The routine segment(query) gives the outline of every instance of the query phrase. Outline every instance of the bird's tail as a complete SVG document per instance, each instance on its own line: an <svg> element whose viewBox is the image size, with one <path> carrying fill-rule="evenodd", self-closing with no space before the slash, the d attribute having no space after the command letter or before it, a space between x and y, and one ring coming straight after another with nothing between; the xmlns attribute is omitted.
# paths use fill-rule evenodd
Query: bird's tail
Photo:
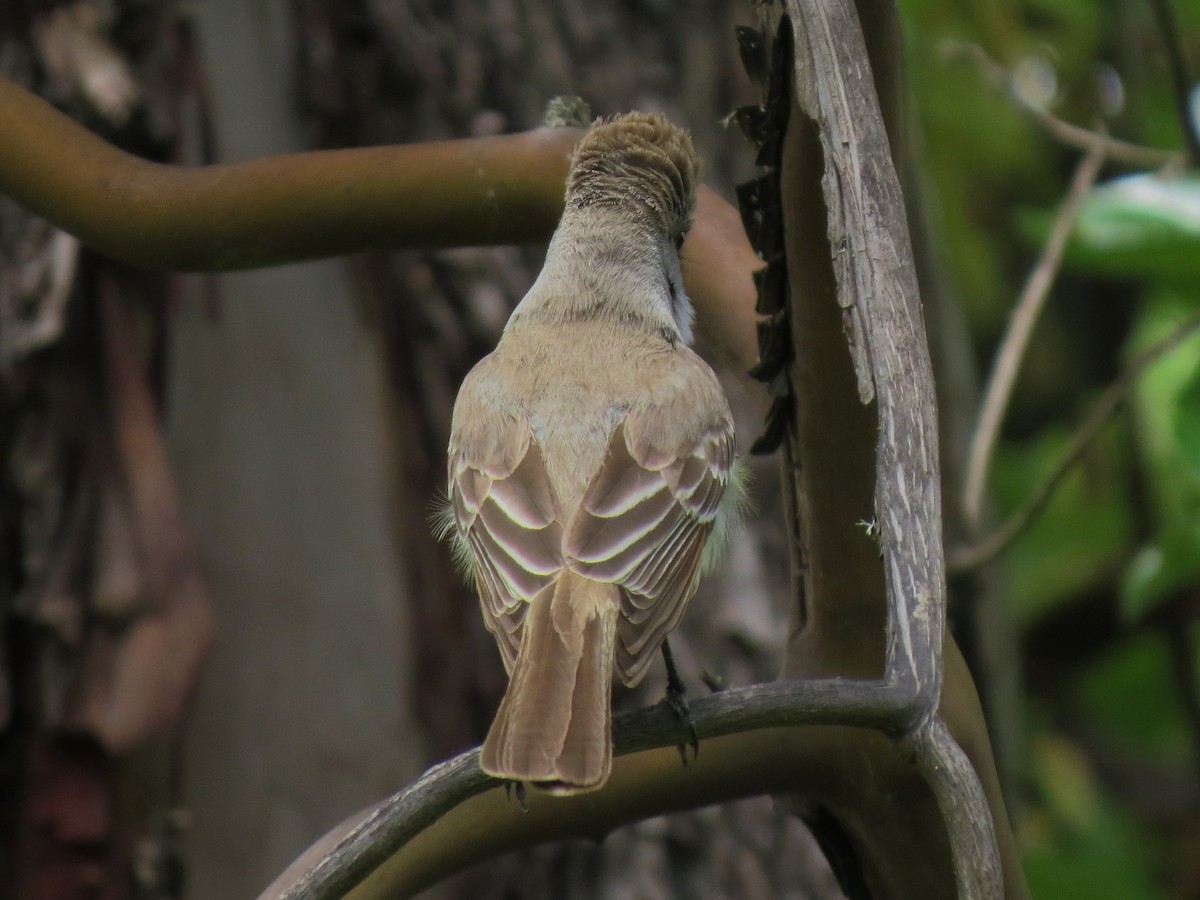
<svg viewBox="0 0 1200 900"><path fill-rule="evenodd" d="M619 599L617 586L590 580L565 569L556 581L535 596L526 615L520 647L507 690L481 751L481 769L495 777L532 783L553 793L572 794L600 788L610 775L612 760L611 725L611 683Z"/></svg>

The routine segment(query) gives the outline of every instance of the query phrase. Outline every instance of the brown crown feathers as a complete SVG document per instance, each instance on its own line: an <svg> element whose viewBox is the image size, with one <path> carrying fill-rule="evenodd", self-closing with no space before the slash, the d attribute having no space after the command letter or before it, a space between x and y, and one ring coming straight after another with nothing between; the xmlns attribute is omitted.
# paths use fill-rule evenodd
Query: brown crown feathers
<svg viewBox="0 0 1200 900"><path fill-rule="evenodd" d="M632 206L651 211L665 231L672 234L683 234L690 227L701 163L688 132L659 115L632 112L605 119L598 119L575 148L567 183L566 202L569 206L584 207L595 205Z"/></svg>

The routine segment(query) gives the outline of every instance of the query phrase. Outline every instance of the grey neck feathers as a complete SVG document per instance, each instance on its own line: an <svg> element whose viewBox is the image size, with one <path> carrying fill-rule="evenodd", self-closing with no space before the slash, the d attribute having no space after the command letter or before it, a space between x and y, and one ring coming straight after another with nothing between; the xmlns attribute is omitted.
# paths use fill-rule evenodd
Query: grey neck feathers
<svg viewBox="0 0 1200 900"><path fill-rule="evenodd" d="M564 213L549 248L543 273L510 319L510 327L526 316L563 321L585 318L603 318L661 333L668 341L691 343L692 307L684 292L677 248L690 225L699 166L689 135L660 116L632 113L595 124L577 146L568 178Z"/></svg>
<svg viewBox="0 0 1200 900"><path fill-rule="evenodd" d="M508 327L513 327L525 318L566 323L579 320L608 319L616 324L658 333L671 342L692 343L692 308L683 288L678 254L674 241L640 217L631 217L628 210L592 207L584 210L567 208L549 247L544 268L532 288L513 314Z"/></svg>

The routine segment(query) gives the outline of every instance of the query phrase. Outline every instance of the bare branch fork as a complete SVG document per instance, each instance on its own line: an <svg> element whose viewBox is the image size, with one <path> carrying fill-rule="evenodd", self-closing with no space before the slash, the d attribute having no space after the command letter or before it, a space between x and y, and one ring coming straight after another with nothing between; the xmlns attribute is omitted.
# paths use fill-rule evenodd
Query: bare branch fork
<svg viewBox="0 0 1200 900"><path fill-rule="evenodd" d="M1124 402L1147 367L1176 348L1200 329L1200 313L1186 319L1166 337L1142 351L1128 364L1118 379L1107 388L1074 433L1067 449L1049 477L1037 487L1020 508L992 533L972 545L956 548L950 553L948 562L951 572L958 573L986 564L1006 549L1045 508L1067 475L1083 457L1092 442Z"/></svg>

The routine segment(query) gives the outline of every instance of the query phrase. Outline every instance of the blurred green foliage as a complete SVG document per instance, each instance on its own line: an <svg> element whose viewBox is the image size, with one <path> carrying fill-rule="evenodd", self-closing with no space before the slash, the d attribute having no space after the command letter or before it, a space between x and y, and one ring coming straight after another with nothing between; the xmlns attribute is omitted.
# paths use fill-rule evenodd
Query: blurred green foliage
<svg viewBox="0 0 1200 900"><path fill-rule="evenodd" d="M1173 676L1165 643L1158 635L1148 634L1129 640L1083 673L1074 695L1084 719L1098 732L1113 753L1135 757L1143 755L1158 763L1185 767L1191 759L1190 737L1173 691L1163 689Z"/></svg>
<svg viewBox="0 0 1200 900"><path fill-rule="evenodd" d="M1180 592L1200 587L1200 335L1193 336L1149 367L1136 386L1133 410L1141 465L1146 484L1154 530L1127 568L1122 584L1122 606L1128 618L1136 620ZM1148 295L1143 301L1129 341L1131 350L1140 349L1171 334L1187 316L1200 308L1200 291L1190 294L1159 290ZM1200 216L1200 194L1196 212Z"/></svg>
<svg viewBox="0 0 1200 900"><path fill-rule="evenodd" d="M1111 801L1098 784L1096 773L1084 753L1075 745L1062 737L1043 735L1032 741L1031 752L1035 797L1022 827L1026 872L1033 897L1060 900L1126 900L1167 896L1152 876L1159 853L1152 838L1129 813Z"/></svg>
<svg viewBox="0 0 1200 900"><path fill-rule="evenodd" d="M1131 539L1129 502L1122 476L1126 470L1124 429L1114 424L1104 429L1084 464L1070 471L1043 513L1029 526L1007 555L1013 614L1021 626L1028 626L1057 606L1114 578ZM1059 464L1070 442L1070 431L1065 425L1053 424L1032 440L1007 442L998 447L991 481L999 519L1005 519L1021 505L1033 487L1047 479Z"/></svg>
<svg viewBox="0 0 1200 900"><path fill-rule="evenodd" d="M1174 282L1186 287L1200 279L1200 177L1190 173L1186 176L1138 174L1115 179L1094 189L1084 203L1066 254L1066 265L1073 270L1121 278L1143 278L1157 283ZM1030 210L1020 214L1026 233L1043 240L1052 226L1053 212L1048 210Z"/></svg>
<svg viewBox="0 0 1200 900"><path fill-rule="evenodd" d="M1200 834L1200 728L1181 698L1195 693L1198 673L1177 661L1181 647L1195 651L1200 593L1200 335L1195 335L1152 364L1041 516L1004 556L1010 611L1037 657L1025 660L1032 676L1019 824L1031 892L1038 898L1152 898L1194 895L1200 882L1200 857L1190 836ZM1103 122L1114 137L1177 152L1184 146L1161 36L1149 3L1084 0L902 0L910 83L915 98L929 192L951 272L966 311L980 371L986 371L1081 154L1042 132L1011 98L993 90L960 44L975 43L1009 72L1029 73L1054 115L1086 128ZM1083 415L1129 359L1200 311L1200 175L1194 171L1157 176L1109 166L1086 202L1020 380L990 482L997 522L1019 507L1054 470ZM1185 54L1200 73L1200 2L1173 0ZM1036 640L1053 623L1056 641Z"/></svg>

